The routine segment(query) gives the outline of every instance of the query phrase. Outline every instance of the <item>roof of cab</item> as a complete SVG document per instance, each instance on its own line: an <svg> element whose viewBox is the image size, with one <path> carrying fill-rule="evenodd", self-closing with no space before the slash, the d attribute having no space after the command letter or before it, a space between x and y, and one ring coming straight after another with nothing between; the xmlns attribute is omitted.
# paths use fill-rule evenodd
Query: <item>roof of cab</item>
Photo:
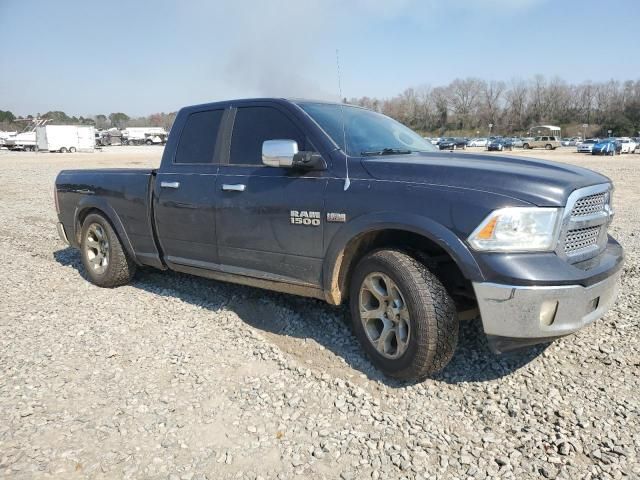
<svg viewBox="0 0 640 480"><path fill-rule="evenodd" d="M246 98L227 100L186 106L182 109L189 110L199 110L205 108L218 108L222 107L225 108L232 105L238 105L261 102L284 103L289 104L312 103L317 104L340 105L340 103L332 101L313 99L292 98L274 97L259 97L255 98ZM357 105L342 104L346 105L358 107Z"/></svg>

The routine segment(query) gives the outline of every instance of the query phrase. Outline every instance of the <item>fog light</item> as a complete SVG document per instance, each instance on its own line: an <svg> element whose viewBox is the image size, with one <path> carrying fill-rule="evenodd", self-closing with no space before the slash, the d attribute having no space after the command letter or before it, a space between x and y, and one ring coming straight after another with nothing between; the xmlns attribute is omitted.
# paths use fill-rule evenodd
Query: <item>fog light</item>
<svg viewBox="0 0 640 480"><path fill-rule="evenodd" d="M540 311L540 321L541 325L546 326L550 326L554 322L557 311L558 305L558 301L553 300L549 300L542 303Z"/></svg>

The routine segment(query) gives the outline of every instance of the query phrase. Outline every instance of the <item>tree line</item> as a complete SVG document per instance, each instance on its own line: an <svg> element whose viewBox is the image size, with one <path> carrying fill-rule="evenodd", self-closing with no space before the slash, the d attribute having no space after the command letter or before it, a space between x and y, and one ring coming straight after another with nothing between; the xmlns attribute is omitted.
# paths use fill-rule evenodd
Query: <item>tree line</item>
<svg viewBox="0 0 640 480"><path fill-rule="evenodd" d="M551 124L562 127L565 135L595 135L606 136L610 129L615 136L638 136L640 129L640 80L574 83L568 83L558 78L547 79L543 76L538 75L529 80L489 81L476 78L457 79L445 86L408 88L400 94L388 99L366 97L352 98L348 102L381 112L426 135L434 136L451 135L481 136L489 133L527 135L532 125Z"/></svg>
<svg viewBox="0 0 640 480"><path fill-rule="evenodd" d="M640 80L598 82L568 83L557 77L549 79L538 75L528 80L517 79L508 82L473 78L457 79L445 86L409 88L392 98L359 97L350 99L348 103L364 106L390 116L419 132L431 136L455 135L482 136L489 133L509 135L527 135L532 125L551 124L561 126L565 135L607 136L609 130L616 136L638 136L640 129ZM86 124L101 129L141 126L158 126L169 130L177 113L155 113L145 117L131 117L121 112L84 117L69 116L63 111L51 111L37 117L51 119L53 124ZM22 130L33 116L17 117L11 112L0 110L0 130Z"/></svg>
<svg viewBox="0 0 640 480"><path fill-rule="evenodd" d="M48 123L56 125L91 125L101 130L105 129L114 128L122 129L128 127L141 127L146 126L163 127L168 130L171 128L177 112L165 113L155 113L148 116L138 117L131 117L124 113L120 112L111 113L107 115L101 114L86 117L80 116L70 116L62 111L50 111L43 114L31 115L24 117L19 117L15 115L10 111L6 111L0 110L0 130L7 131L21 131L31 123L35 118L51 120Z"/></svg>

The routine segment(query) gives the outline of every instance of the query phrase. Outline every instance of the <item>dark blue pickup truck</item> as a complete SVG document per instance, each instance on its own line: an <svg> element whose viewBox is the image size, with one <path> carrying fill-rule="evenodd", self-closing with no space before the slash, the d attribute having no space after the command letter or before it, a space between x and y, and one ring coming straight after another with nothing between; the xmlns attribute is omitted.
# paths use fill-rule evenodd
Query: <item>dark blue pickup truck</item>
<svg viewBox="0 0 640 480"><path fill-rule="evenodd" d="M492 348L497 352L550 340L574 332L602 316L614 301L623 257L622 247L606 232L613 216L611 180L601 175L578 167L512 157L440 152L417 134L384 115L349 105L278 99L260 99L213 103L184 108L178 113L158 170L127 169L62 171L55 182L59 235L79 250L90 281L102 287L116 287L130 281L138 266L149 266L327 300L334 306L349 301L355 333L375 364L388 375L403 378L422 378L443 368L454 354L460 319L479 315Z"/></svg>

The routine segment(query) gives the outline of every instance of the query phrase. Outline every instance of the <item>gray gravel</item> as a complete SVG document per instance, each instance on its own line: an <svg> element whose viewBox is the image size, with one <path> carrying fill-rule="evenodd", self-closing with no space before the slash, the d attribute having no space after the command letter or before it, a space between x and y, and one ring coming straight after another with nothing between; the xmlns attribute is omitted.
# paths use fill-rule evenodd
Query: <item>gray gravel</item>
<svg viewBox="0 0 640 480"><path fill-rule="evenodd" d="M559 478L563 479L640 478L639 366L640 250L636 230L640 222L640 155L598 159L559 152L534 152L539 156L577 163L604 172L616 181L616 218L612 230L628 251L618 304L606 317L583 331L548 346L496 358L489 352L477 321L462 325L460 345L452 362L437 378L413 385L386 380L367 361L349 330L347 312L315 301L171 273L141 271L132 285L112 290L99 289L83 279L78 252L67 248L56 236L51 183L62 168L157 165L161 149L154 147L115 148L94 154L36 154L0 152L0 373L0 476L15 478L159 478L164 479L377 478Z"/></svg>

